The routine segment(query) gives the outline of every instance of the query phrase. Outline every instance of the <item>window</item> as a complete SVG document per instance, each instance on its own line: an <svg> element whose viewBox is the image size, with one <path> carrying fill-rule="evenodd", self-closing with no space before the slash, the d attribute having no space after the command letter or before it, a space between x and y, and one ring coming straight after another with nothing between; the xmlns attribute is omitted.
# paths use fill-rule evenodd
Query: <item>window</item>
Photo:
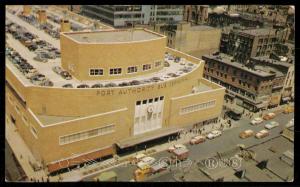
<svg viewBox="0 0 300 187"><path fill-rule="evenodd" d="M143 67L143 71L145 71L151 69L151 64L144 64Z"/></svg>
<svg viewBox="0 0 300 187"><path fill-rule="evenodd" d="M30 129L30 130L33 135L36 139L38 138L37 135L37 131L31 124Z"/></svg>
<svg viewBox="0 0 300 187"><path fill-rule="evenodd" d="M224 77L227 78L227 74L225 74Z"/></svg>
<svg viewBox="0 0 300 187"><path fill-rule="evenodd" d="M103 75L103 69L90 69L90 76L96 76Z"/></svg>
<svg viewBox="0 0 300 187"><path fill-rule="evenodd" d="M20 114L20 109L17 104L16 106L15 104L15 109L18 114Z"/></svg>
<svg viewBox="0 0 300 187"><path fill-rule="evenodd" d="M220 73L220 76L223 77L223 73Z"/></svg>
<svg viewBox="0 0 300 187"><path fill-rule="evenodd" d="M185 107L181 108L180 111L180 115L186 114L194 112L205 109L214 107L216 102L216 100L211 100L213 101L204 102L206 103L201 103Z"/></svg>
<svg viewBox="0 0 300 187"><path fill-rule="evenodd" d="M219 72L217 70L217 76L219 76Z"/></svg>
<svg viewBox="0 0 300 187"><path fill-rule="evenodd" d="M155 67L157 67L161 65L161 61L157 61L156 63L155 61Z"/></svg>
<svg viewBox="0 0 300 187"><path fill-rule="evenodd" d="M242 82L241 81L240 79L239 82L240 86Z"/></svg>
<svg viewBox="0 0 300 187"><path fill-rule="evenodd" d="M28 119L27 118L23 113L22 118L22 119L25 125L28 126Z"/></svg>
<svg viewBox="0 0 300 187"><path fill-rule="evenodd" d="M9 103L13 105L13 99L11 95L9 93L8 95L8 99Z"/></svg>
<svg viewBox="0 0 300 187"><path fill-rule="evenodd" d="M153 103L153 99L149 99L149 103Z"/></svg>
<svg viewBox="0 0 300 187"><path fill-rule="evenodd" d="M134 67L128 67L127 72L128 73L133 73L137 72L137 66L132 66Z"/></svg>
<svg viewBox="0 0 300 187"><path fill-rule="evenodd" d="M161 95L160 100L163 100L164 98L164 96L162 96Z"/></svg>
<svg viewBox="0 0 300 187"><path fill-rule="evenodd" d="M141 103L141 101L137 101L136 104L136 105L140 105Z"/></svg>
<svg viewBox="0 0 300 187"><path fill-rule="evenodd" d="M110 75L114 75L121 74L122 70L121 68L111 68L110 71Z"/></svg>
<svg viewBox="0 0 300 187"><path fill-rule="evenodd" d="M156 103L159 99L157 96L155 99L155 101Z"/></svg>
<svg viewBox="0 0 300 187"><path fill-rule="evenodd" d="M98 128L85 131L72 134L64 136L59 137L59 144L62 145L70 143L87 139L102 135L108 134L114 132L114 124Z"/></svg>
<svg viewBox="0 0 300 187"><path fill-rule="evenodd" d="M237 73L236 69L235 71L234 69L233 74L236 75Z"/></svg>
<svg viewBox="0 0 300 187"><path fill-rule="evenodd" d="M147 104L147 100L143 100L143 104Z"/></svg>

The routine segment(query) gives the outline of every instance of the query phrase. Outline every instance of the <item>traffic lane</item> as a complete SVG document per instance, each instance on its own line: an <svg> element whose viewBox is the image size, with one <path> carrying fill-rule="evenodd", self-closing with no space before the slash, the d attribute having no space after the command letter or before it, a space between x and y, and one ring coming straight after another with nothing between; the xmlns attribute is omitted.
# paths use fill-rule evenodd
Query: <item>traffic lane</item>
<svg viewBox="0 0 300 187"><path fill-rule="evenodd" d="M193 160L203 159L207 156L215 154L217 152L222 152L234 148L238 144L244 144L246 147L249 146L261 143L265 141L273 138L279 135L282 130L285 126L294 116L293 114L280 114L273 119L268 121L264 121L264 122L258 125L251 125L249 119L242 119L241 122L243 122L239 127L224 131L222 135L212 140L207 140L203 143L195 145L188 145L190 152L190 158ZM239 136L240 132L249 129L253 130L256 133L263 129L265 124L269 123L271 121L277 121L281 126L269 130L270 135L262 139L258 139L253 136L242 140Z"/></svg>
<svg viewBox="0 0 300 187"><path fill-rule="evenodd" d="M255 126L250 124L250 119L243 118L236 123L240 123L239 127L224 131L221 136L211 140L207 140L203 143L195 145L186 144L187 148L190 150L190 154L189 159L196 161L201 160L213 155L217 152L221 152L232 149L238 144L244 144L245 146L249 146L261 143L266 141L279 135L282 129L278 127L270 130L270 135L264 138L260 139L254 138L256 137L251 137L244 139L239 138L239 133L245 130L250 129L254 131L255 133L263 129L265 124L269 123L271 121L275 121L279 122L280 126L284 127L286 123L295 116L292 114L278 114L273 120L265 121L260 124ZM136 165L124 165L126 166L121 166L111 169L117 173L118 177L118 181L128 181L132 179L134 172L137 168ZM167 157L168 159L172 154L166 151L162 151L152 155L157 161L161 160ZM93 180L93 178L100 174L96 174L84 180Z"/></svg>

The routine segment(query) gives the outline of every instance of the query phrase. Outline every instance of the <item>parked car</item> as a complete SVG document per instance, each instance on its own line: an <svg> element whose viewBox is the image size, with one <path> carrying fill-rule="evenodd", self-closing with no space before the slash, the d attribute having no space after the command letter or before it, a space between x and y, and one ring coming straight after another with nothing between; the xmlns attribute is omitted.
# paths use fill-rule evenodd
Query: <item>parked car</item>
<svg viewBox="0 0 300 187"><path fill-rule="evenodd" d="M56 73L59 74L63 71L61 67L57 66L55 66L51 69Z"/></svg>
<svg viewBox="0 0 300 187"><path fill-rule="evenodd" d="M168 148L168 152L172 152L177 149L182 148L186 148L186 146L182 144L175 144L177 145L173 145Z"/></svg>
<svg viewBox="0 0 300 187"><path fill-rule="evenodd" d="M67 80L71 80L72 78L71 74L69 72L65 71L61 71L60 74L63 78Z"/></svg>
<svg viewBox="0 0 300 187"><path fill-rule="evenodd" d="M190 142L191 145L197 144L205 142L206 139L205 136L199 135L200 136L196 136L191 139Z"/></svg>
<svg viewBox="0 0 300 187"><path fill-rule="evenodd" d="M257 133L256 133L255 137L259 139L263 138L269 135L269 131L268 131L264 129L262 130Z"/></svg>
<svg viewBox="0 0 300 187"><path fill-rule="evenodd" d="M269 113L264 116L263 117L264 120L268 120L272 119L276 116L275 113Z"/></svg>
<svg viewBox="0 0 300 187"><path fill-rule="evenodd" d="M83 84L79 85L78 84L77 88L89 88L89 85Z"/></svg>
<svg viewBox="0 0 300 187"><path fill-rule="evenodd" d="M252 125L257 125L263 122L263 119L258 117L258 118L253 119L251 122Z"/></svg>
<svg viewBox="0 0 300 187"><path fill-rule="evenodd" d="M240 133L239 136L240 138L244 139L250 137L254 135L254 131L249 129L250 130L246 130Z"/></svg>
<svg viewBox="0 0 300 187"><path fill-rule="evenodd" d="M124 86L130 86L130 83L126 82L121 82L123 83L119 83L118 85L123 87Z"/></svg>
<svg viewBox="0 0 300 187"><path fill-rule="evenodd" d="M116 87L118 85L114 83L108 83L104 86L107 87Z"/></svg>
<svg viewBox="0 0 300 187"><path fill-rule="evenodd" d="M130 85L137 85L141 84L141 82L137 80L134 80L130 82Z"/></svg>
<svg viewBox="0 0 300 187"><path fill-rule="evenodd" d="M99 83L92 85L92 88L102 88L104 86L100 83Z"/></svg>
<svg viewBox="0 0 300 187"><path fill-rule="evenodd" d="M217 137L221 136L222 132L218 130L213 130L213 131L209 133L206 137L209 139L213 139Z"/></svg>
<svg viewBox="0 0 300 187"><path fill-rule="evenodd" d="M65 88L73 88L73 85L71 84L66 84L61 87Z"/></svg>
<svg viewBox="0 0 300 187"><path fill-rule="evenodd" d="M265 125L265 128L270 130L271 129L272 129L279 126L279 123L275 121L273 121Z"/></svg>
<svg viewBox="0 0 300 187"><path fill-rule="evenodd" d="M44 58L40 55L37 56L33 58L33 59L40 62L44 62L45 63L49 61L45 58Z"/></svg>

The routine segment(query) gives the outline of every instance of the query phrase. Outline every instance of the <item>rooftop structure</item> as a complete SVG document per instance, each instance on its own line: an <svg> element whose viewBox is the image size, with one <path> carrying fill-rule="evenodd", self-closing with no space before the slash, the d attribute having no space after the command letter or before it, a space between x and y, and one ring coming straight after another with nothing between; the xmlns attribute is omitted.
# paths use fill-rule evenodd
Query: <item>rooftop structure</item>
<svg viewBox="0 0 300 187"><path fill-rule="evenodd" d="M239 63L234 60L232 56L222 53L217 54L219 55L204 55L205 58L210 58L221 62L234 67L250 73L258 76L265 77L271 76L273 75L269 73L261 70L258 70L252 69L243 64Z"/></svg>
<svg viewBox="0 0 300 187"><path fill-rule="evenodd" d="M145 30L113 30L109 31L90 32L76 33L65 33L66 36L68 36L78 42L87 43L99 43L128 42L139 41L150 40L159 38L164 36L162 36Z"/></svg>

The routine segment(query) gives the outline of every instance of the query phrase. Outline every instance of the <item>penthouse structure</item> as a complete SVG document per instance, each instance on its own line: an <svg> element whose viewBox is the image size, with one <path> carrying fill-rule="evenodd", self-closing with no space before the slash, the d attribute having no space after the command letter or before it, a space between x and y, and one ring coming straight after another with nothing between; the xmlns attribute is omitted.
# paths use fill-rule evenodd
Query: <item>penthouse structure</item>
<svg viewBox="0 0 300 187"><path fill-rule="evenodd" d="M114 30L87 32L69 32L61 33L60 40L61 58L48 62L39 62L32 59L32 52L27 50L26 47L8 33L6 55L6 125L14 125L35 157L48 168L48 173L53 174L66 168L75 167L91 159L95 160L104 158L156 139L178 133L184 128L189 128L196 124L203 125L208 121L217 119L222 109L225 88L203 78L204 61L173 49L166 47L166 36L144 29L137 29L133 30ZM37 84L38 79L26 78L21 70L30 66L19 66L21 62L30 64L33 68L47 77L54 84ZM64 79L62 74L54 73L59 69L63 69L71 74L73 78ZM14 58L17 51L18 59Z"/></svg>

